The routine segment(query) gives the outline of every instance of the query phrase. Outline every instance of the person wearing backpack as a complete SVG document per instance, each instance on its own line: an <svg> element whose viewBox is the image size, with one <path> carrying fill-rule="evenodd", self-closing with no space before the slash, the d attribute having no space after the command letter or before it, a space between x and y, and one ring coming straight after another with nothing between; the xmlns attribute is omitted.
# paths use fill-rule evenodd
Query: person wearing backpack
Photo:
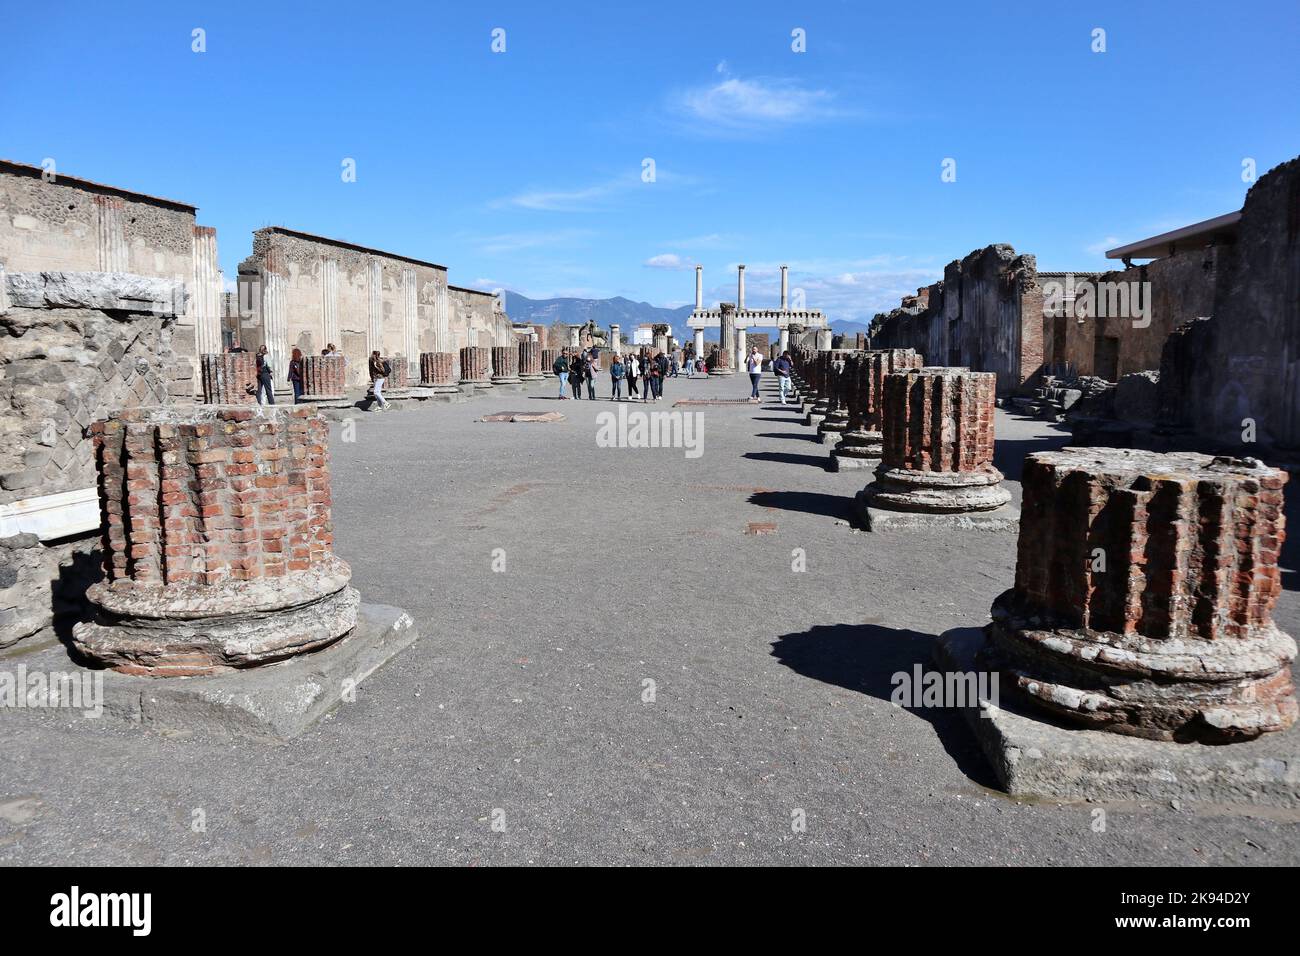
<svg viewBox="0 0 1300 956"><path fill-rule="evenodd" d="M569 375L569 361L567 348L561 350L554 360L552 369L554 373L559 381L559 400L567 400L568 396L565 393L565 388L567 384Z"/></svg>
<svg viewBox="0 0 1300 956"><path fill-rule="evenodd" d="M621 389L623 380L626 374L626 367L623 363L621 356L615 354L613 362L610 368L612 390L611 401L619 401L621 398Z"/></svg>
<svg viewBox="0 0 1300 956"><path fill-rule="evenodd" d="M381 410L389 409L389 404L383 397L382 390L386 379L391 373L391 365L386 359L382 358L379 350L373 350L369 362L369 373L372 385L373 395Z"/></svg>
<svg viewBox="0 0 1300 956"><path fill-rule="evenodd" d="M654 389L655 401L662 401L664 385L669 372L670 364L667 355L661 351L654 359L654 370L656 374L652 378Z"/></svg>
<svg viewBox="0 0 1300 956"><path fill-rule="evenodd" d="M257 395L258 404L263 404L262 395L266 395L266 404L275 405L275 400L273 390L273 371L268 359L268 350L266 345L261 345L256 355Z"/></svg>

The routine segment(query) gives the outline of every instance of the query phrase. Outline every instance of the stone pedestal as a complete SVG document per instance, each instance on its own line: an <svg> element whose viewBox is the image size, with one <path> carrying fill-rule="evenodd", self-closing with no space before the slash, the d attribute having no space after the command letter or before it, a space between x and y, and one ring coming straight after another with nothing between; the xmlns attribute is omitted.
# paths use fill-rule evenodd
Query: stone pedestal
<svg viewBox="0 0 1300 956"><path fill-rule="evenodd" d="M519 378L525 381L541 381L544 377L542 373L541 348L536 341L525 340L518 343L518 358Z"/></svg>
<svg viewBox="0 0 1300 956"><path fill-rule="evenodd" d="M405 356L399 354L390 358L389 361L391 372L385 379L384 390L385 397L401 397L401 393L408 391L411 386L411 380L409 372L409 364Z"/></svg>
<svg viewBox="0 0 1300 956"><path fill-rule="evenodd" d="M1272 611L1282 586L1277 560L1284 537L1283 492L1287 474L1252 460L1103 448L1070 449L1029 455L1023 477L1024 500L1015 585L995 600L980 661L1001 671L1001 688L1051 714L1088 727L1159 740L1217 743L1244 740L1292 726L1298 716L1291 670L1297 644L1273 623Z"/></svg>
<svg viewBox="0 0 1300 956"><path fill-rule="evenodd" d="M491 382L494 386L513 385L518 385L523 382L518 373L519 363L519 351L518 345L491 347L491 361L492 365Z"/></svg>
<svg viewBox="0 0 1300 956"><path fill-rule="evenodd" d="M544 378L555 378L555 373L553 367L560 350L556 349L547 348L541 350L541 373Z"/></svg>
<svg viewBox="0 0 1300 956"><path fill-rule="evenodd" d="M459 392L456 382L454 366L455 355L449 352L425 352L420 355L420 368L421 372L420 387L432 389L437 394L450 394Z"/></svg>
<svg viewBox="0 0 1300 956"><path fill-rule="evenodd" d="M326 401L341 400L346 397L345 360L343 354L334 353L327 355L304 355L302 372L303 382L302 401Z"/></svg>
<svg viewBox="0 0 1300 956"><path fill-rule="evenodd" d="M87 592L97 609L96 620L76 625L71 643L89 661L126 673L163 677L203 675L276 662L333 643L354 626L359 601L346 564L333 555L326 422L311 406L180 406L124 410L92 426L102 514L105 579Z"/></svg>
<svg viewBox="0 0 1300 956"><path fill-rule="evenodd" d="M957 368L927 367L894 372L885 377L883 396L883 458L874 481L858 495L859 512L868 530L946 526L1013 532L1018 516L1008 507L1010 493L999 485L1003 476L993 465L996 374Z"/></svg>
<svg viewBox="0 0 1300 956"><path fill-rule="evenodd" d="M863 352L852 366L852 380L847 383L846 401L848 418L841 440L831 453L831 468L838 471L874 467L883 454L882 413L884 378L894 371L923 367L923 357L911 349L888 349ZM844 374L851 374L847 365Z"/></svg>
<svg viewBox="0 0 1300 956"><path fill-rule="evenodd" d="M469 385L481 390L493 388L489 378L489 370L491 357L489 348L485 347L470 346L460 349L461 385Z"/></svg>
<svg viewBox="0 0 1300 956"><path fill-rule="evenodd" d="M204 354L200 358L203 403L208 404L256 404L257 375L255 354L250 352Z"/></svg>

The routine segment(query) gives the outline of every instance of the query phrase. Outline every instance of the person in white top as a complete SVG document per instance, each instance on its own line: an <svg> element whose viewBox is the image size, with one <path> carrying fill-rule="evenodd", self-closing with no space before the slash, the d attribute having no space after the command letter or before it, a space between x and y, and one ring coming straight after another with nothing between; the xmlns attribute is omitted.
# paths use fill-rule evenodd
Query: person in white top
<svg viewBox="0 0 1300 956"><path fill-rule="evenodd" d="M763 360L758 348L754 346L746 359L746 368L752 383L751 401L756 401L760 399L759 388Z"/></svg>

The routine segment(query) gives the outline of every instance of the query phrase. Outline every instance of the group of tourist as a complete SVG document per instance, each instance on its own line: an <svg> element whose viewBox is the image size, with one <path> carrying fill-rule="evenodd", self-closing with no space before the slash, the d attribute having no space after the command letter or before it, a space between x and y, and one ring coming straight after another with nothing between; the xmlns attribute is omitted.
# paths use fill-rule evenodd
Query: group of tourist
<svg viewBox="0 0 1300 956"><path fill-rule="evenodd" d="M258 404L276 405L273 383L274 371L269 359L268 348L264 343L258 348L255 356L256 362L256 381L249 391L255 391ZM304 353L295 346L291 353L286 379L291 384L294 404L298 403L304 393ZM225 350L229 353L243 353L247 351L237 339ZM333 343L329 343L321 352L322 356L341 354ZM382 379L375 393L382 403L381 407L387 407L387 403L382 400ZM372 354L372 381L374 378L374 359L380 355L377 351Z"/></svg>
<svg viewBox="0 0 1300 956"><path fill-rule="evenodd" d="M611 401L624 400L623 389L626 382L628 401L637 399L637 382L641 381L641 401L662 401L665 379L678 376L681 367L676 356L670 356L661 350L651 350L639 353L613 354L609 369L611 384ZM599 349L576 349L564 348L556 357L552 369L559 382L559 399L582 399L585 382L588 401L597 399L595 378L603 371ZM565 395L566 384L572 395Z"/></svg>

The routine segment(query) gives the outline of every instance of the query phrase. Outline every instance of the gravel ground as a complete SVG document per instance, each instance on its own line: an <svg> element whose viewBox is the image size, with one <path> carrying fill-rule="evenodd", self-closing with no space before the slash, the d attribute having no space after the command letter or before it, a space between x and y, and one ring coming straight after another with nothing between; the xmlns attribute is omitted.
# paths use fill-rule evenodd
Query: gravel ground
<svg viewBox="0 0 1300 956"><path fill-rule="evenodd" d="M702 407L703 454L690 459L682 449L598 448L596 414L614 408L607 402L552 402L549 384L530 393L357 417L355 430L333 427L336 544L365 600L408 608L423 636L314 729L284 746L142 732L100 721L31 712L6 720L0 788L0 862L15 864L361 863L536 864L1295 864L1300 861L1300 814L1188 806L1106 805L1106 831L1093 832L1095 805L1018 802L1000 793L958 714L904 710L889 704L890 674L927 660L934 637L950 627L984 623L991 600L1013 581L1014 534L869 535L848 526L849 503L870 473L824 471L827 450L780 405ZM1013 480L1025 452L1064 443L1057 427L999 414L998 463ZM734 380L667 381L668 398L744 397L749 383ZM554 424L486 424L478 415L520 409L562 410L568 420ZM1300 634L1300 599L1289 589L1278 607L1279 624ZM745 535L749 522L775 522L771 535ZM792 571L794 549L803 549L807 571Z"/></svg>

